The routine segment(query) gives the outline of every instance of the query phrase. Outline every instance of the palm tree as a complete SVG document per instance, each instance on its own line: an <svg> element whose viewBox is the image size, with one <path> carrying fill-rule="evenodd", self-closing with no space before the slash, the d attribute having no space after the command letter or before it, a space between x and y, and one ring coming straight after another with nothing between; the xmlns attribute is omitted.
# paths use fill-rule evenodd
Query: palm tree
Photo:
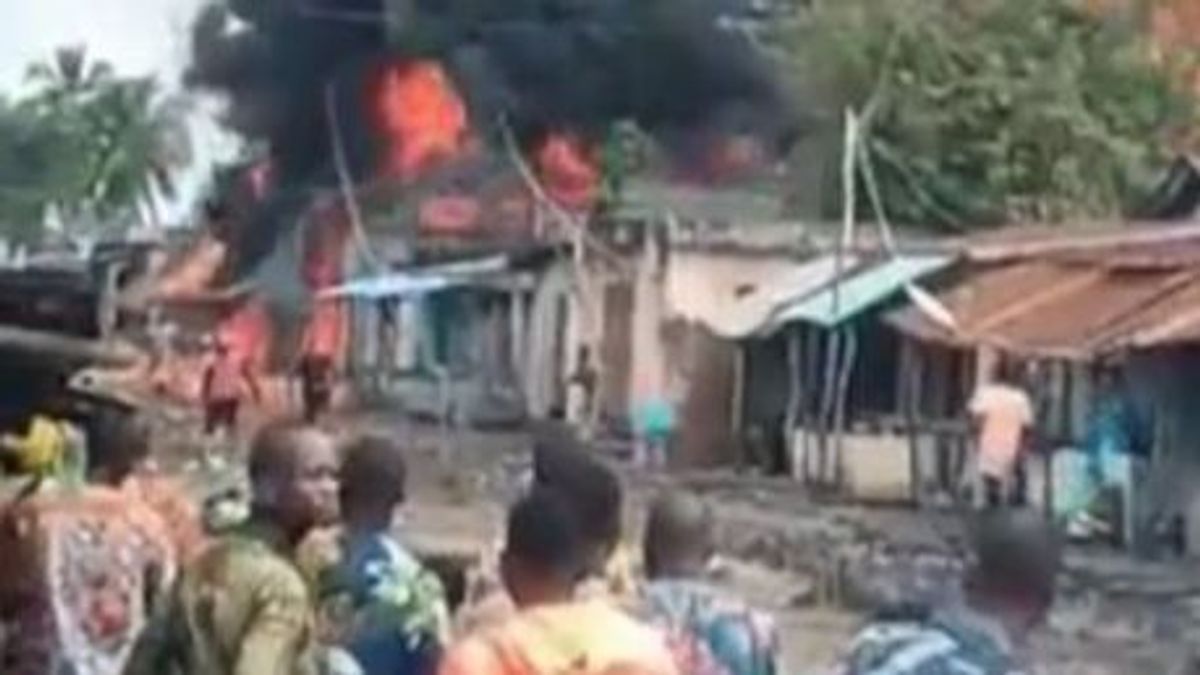
<svg viewBox="0 0 1200 675"><path fill-rule="evenodd" d="M100 216L125 216L132 208L152 223L158 220L157 206L160 196L169 198L175 194L175 172L191 161L192 151L186 117L188 110L186 101L181 98L160 97L154 82L148 79L119 80L103 87L89 109L91 125L95 133L91 157L91 172L87 180L87 197Z"/></svg>
<svg viewBox="0 0 1200 675"><path fill-rule="evenodd" d="M116 75L110 64L101 60L91 60L82 46L57 49L52 59L31 66L26 75L36 90L29 103L45 121L76 142L77 153L67 159L76 169L74 177L63 184L55 205L66 221L77 223L99 221L118 226L128 224L132 217L139 217L145 222L158 222L158 197L174 195L174 172L191 161L191 146L186 123L187 107L184 99L163 97L152 78L123 78Z"/></svg>

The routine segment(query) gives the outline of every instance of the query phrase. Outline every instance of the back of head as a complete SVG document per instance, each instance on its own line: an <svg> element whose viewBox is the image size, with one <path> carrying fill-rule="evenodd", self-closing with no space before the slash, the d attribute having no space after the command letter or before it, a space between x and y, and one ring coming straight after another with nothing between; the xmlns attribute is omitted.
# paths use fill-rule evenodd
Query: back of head
<svg viewBox="0 0 1200 675"><path fill-rule="evenodd" d="M582 574L584 554L577 520L569 501L557 490L544 487L536 487L512 507L508 516L505 551L502 565L506 586L516 602L522 605L568 596L575 583Z"/></svg>
<svg viewBox="0 0 1200 675"><path fill-rule="evenodd" d="M267 425L260 429L253 438L248 460L248 473L252 486L259 487L267 483L288 478L293 469L294 448L299 442L301 435L309 430L306 426L282 422Z"/></svg>
<svg viewBox="0 0 1200 675"><path fill-rule="evenodd" d="M86 421L86 431L91 472L107 480L121 480L150 455L150 429L147 420L142 416L126 410L106 406L95 411Z"/></svg>
<svg viewBox="0 0 1200 675"><path fill-rule="evenodd" d="M705 503L693 494L680 491L668 491L655 499L650 508L644 536L644 555L648 574L652 577L675 575L692 575L702 572L712 551L714 535L711 511Z"/></svg>
<svg viewBox="0 0 1200 675"><path fill-rule="evenodd" d="M341 504L348 511L356 505L378 505L392 508L404 501L406 492L407 466L400 448L392 439L382 436L362 436L345 447L342 454L341 483Z"/></svg>
<svg viewBox="0 0 1200 675"><path fill-rule="evenodd" d="M1029 605L1030 612L1044 612L1052 600L1061 557L1061 543L1057 531L1041 514L1029 509L989 511L979 515L971 526L971 540L976 563L969 582L975 591L1006 602Z"/></svg>
<svg viewBox="0 0 1200 675"><path fill-rule="evenodd" d="M534 481L536 486L550 488L561 494L573 512L592 567L602 564L617 544L621 534L622 492L619 480L611 469L572 443L563 443L557 438L558 443L540 443L535 447L534 468Z"/></svg>

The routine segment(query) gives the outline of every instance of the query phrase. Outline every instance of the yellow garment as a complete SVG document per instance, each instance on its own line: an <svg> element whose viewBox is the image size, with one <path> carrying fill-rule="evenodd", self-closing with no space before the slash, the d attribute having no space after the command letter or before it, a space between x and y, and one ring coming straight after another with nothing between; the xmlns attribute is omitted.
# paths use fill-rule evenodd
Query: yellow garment
<svg viewBox="0 0 1200 675"><path fill-rule="evenodd" d="M500 624L482 631L451 647L439 669L439 675L626 675L676 675L677 671L663 636L650 628L640 624L607 602L599 600L587 600L558 605L544 606L519 612Z"/></svg>
<svg viewBox="0 0 1200 675"><path fill-rule="evenodd" d="M16 452L18 469L26 474L47 476L59 472L62 468L68 442L67 432L64 424L47 417L39 415L33 418L25 435L16 437L7 437L7 442Z"/></svg>

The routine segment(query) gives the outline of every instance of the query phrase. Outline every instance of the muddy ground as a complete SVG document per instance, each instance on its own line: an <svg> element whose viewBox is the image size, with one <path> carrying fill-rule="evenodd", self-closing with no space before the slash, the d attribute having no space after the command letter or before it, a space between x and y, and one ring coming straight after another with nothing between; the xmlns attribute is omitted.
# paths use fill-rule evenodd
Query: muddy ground
<svg viewBox="0 0 1200 675"><path fill-rule="evenodd" d="M888 600L922 598L941 601L954 597L961 568L959 517L953 513L858 507L812 501L799 486L787 482L719 473L651 476L622 469L629 490L628 537L634 542L647 498L666 485L684 485L713 502L719 523L722 581L777 617L783 638L783 674L830 673L841 648L872 607ZM1043 672L1065 675L1153 674L1178 672L1200 629L1200 581L1185 561L1135 562L1106 549L1072 549L1051 624L1040 632L1033 648ZM506 505L528 465L529 435L518 431L459 431L448 437L432 427L378 415L358 415L329 422L332 431L348 434L372 429L401 438L410 459L410 500L405 516L405 532L419 550L468 555L495 543ZM231 482L228 469L208 470L198 467L191 444L176 441L162 456L165 464L192 477L202 491ZM180 417L167 426L178 440L192 424Z"/></svg>

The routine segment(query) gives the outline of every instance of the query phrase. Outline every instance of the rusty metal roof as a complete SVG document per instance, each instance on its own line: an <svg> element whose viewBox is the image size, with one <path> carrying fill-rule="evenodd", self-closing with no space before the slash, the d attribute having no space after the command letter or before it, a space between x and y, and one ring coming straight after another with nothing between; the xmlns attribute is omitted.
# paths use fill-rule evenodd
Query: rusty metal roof
<svg viewBox="0 0 1200 675"><path fill-rule="evenodd" d="M954 318L954 327L939 324L914 305L890 314L887 321L911 337L962 347L988 343L1008 351L1059 358L1082 359L1123 348L1145 348L1200 336L1200 273L1191 269L1169 268L1114 268L1102 265L1041 261L1001 266L967 275L961 282L937 297Z"/></svg>

